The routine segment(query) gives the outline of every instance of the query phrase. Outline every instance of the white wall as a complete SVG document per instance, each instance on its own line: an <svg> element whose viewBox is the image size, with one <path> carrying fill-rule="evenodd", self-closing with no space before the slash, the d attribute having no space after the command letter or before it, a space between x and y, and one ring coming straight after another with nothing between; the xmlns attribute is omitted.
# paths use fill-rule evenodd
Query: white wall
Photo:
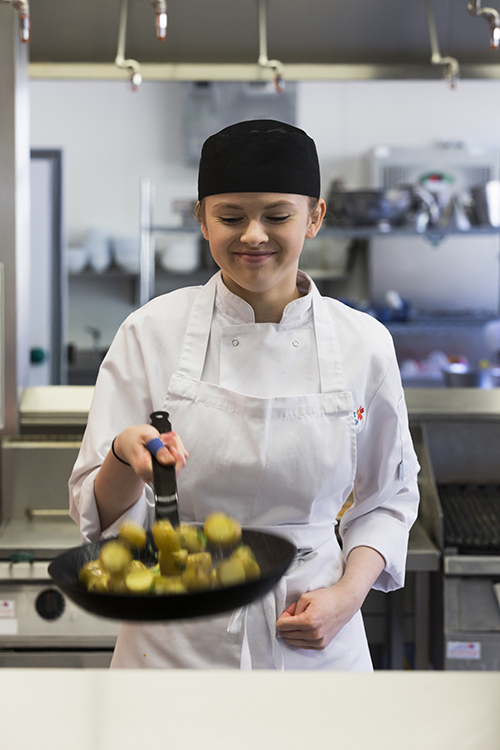
<svg viewBox="0 0 500 750"><path fill-rule="evenodd" d="M196 172L182 162L181 84L146 82L134 93L122 82L31 81L32 147L62 147L64 151L66 232L69 243L79 245L89 227L101 227L114 236L133 236L139 232L139 183L142 176L150 176L156 184L155 223L171 224L179 220L171 211L172 199L196 197ZM325 193L332 176L342 176L349 188L368 186L369 176L367 154L373 146L382 143L400 147L428 147L439 141L465 141L468 145L500 146L500 81L462 81L452 92L443 81L374 81L370 82L321 82L301 83L298 88L298 124L307 130L316 141L321 161ZM129 306L118 294L114 311L112 294L106 301L110 323L103 339L105 343ZM462 250L458 247L450 285L458 294L470 275L470 264L464 263L461 271ZM498 290L498 254L481 257L480 252L475 255L478 267L487 262L484 271L494 289ZM69 338L77 343L89 344L88 335L82 333L80 322L69 318ZM424 296L423 304L440 307L439 290ZM422 287L424 278L432 273L432 265L423 264L417 283ZM404 275L405 263L403 254L397 261ZM393 268L395 259L391 256L387 266ZM492 304L497 304L497 292Z"/></svg>
<svg viewBox="0 0 500 750"><path fill-rule="evenodd" d="M321 160L324 182L335 175L343 176L349 188L367 187L369 178L368 163L362 159L375 144L387 144L396 147L428 147L443 141L464 141L467 145L500 146L500 81L461 81L453 91L443 81L372 81L368 82L322 82L301 84L299 102L299 125L307 130L316 141Z"/></svg>
<svg viewBox="0 0 500 750"><path fill-rule="evenodd" d="M65 200L65 220L69 245L79 245L90 227L100 227L114 236L135 236L139 230L139 188L141 176L151 177L156 185L156 218L159 223L175 220L170 213L171 199L186 197L194 198L196 194L196 173L182 164L181 87L175 83L145 83L134 93L125 82L96 81L31 81L31 139L33 147L48 146L62 148L64 152Z"/></svg>

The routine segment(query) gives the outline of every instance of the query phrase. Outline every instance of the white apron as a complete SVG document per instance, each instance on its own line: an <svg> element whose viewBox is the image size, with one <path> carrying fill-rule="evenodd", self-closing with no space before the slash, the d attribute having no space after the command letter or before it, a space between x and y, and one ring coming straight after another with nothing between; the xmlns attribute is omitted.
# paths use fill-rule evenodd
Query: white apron
<svg viewBox="0 0 500 750"><path fill-rule="evenodd" d="M335 584L343 574L343 559L334 531L337 515L352 488L356 464L356 437L351 394L345 390L339 347L332 320L314 284L312 292L313 318L316 338L321 390L319 394L266 398L248 396L201 380L209 338L215 298L216 277L200 290L192 307L177 373L173 374L162 409L168 411L173 425L189 451L188 463L178 476L181 521L203 521L212 510L222 510L237 517L244 526L278 533L290 539L300 550L295 561L278 586L263 599L235 612L201 619L155 624L123 624L111 667L135 668L140 667L276 669L327 669L367 671L372 669L361 613L357 613L326 649L320 651L292 648L277 636L275 624L280 614L303 593ZM251 324L231 328L240 330L240 338L253 333Z"/></svg>

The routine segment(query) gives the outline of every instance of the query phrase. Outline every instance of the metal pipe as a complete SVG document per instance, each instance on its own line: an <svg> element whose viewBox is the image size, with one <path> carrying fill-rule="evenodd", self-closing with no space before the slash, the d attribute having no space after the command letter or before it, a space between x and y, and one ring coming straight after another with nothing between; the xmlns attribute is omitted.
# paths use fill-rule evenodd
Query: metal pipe
<svg viewBox="0 0 500 750"><path fill-rule="evenodd" d="M0 0L3 2L10 2L19 13L20 27L20 37L22 43L29 43L31 36L31 25L29 5L27 0Z"/></svg>
<svg viewBox="0 0 500 750"><path fill-rule="evenodd" d="M385 80L438 80L435 67L428 64L302 64L287 63L286 68L286 81L362 81ZM144 81L234 81L262 83L262 68L256 62L248 63L141 63L141 73ZM45 79L50 80L123 80L123 72L113 62L105 63L70 63L31 62L28 67L31 80ZM500 64L496 63L487 64L460 64L460 78L474 80L500 80Z"/></svg>
<svg viewBox="0 0 500 750"><path fill-rule="evenodd" d="M130 71L130 80L133 88L136 90L142 81L142 77L139 63L135 60L131 59L125 59L125 47L127 23L128 0L121 0L118 40L117 52L115 60L115 64L119 67Z"/></svg>
<svg viewBox="0 0 500 750"><path fill-rule="evenodd" d="M267 53L267 33L266 10L266 0L258 0L259 6L259 54L258 63L261 67L274 70L274 84L277 92L281 92L284 88L283 81L283 64L277 60L269 60Z"/></svg>
<svg viewBox="0 0 500 750"><path fill-rule="evenodd" d="M491 49L498 49L500 45L500 14L494 8L481 8L481 0L472 0L468 5L469 14L477 16L482 16L488 23L490 27L490 45Z"/></svg>
<svg viewBox="0 0 500 750"><path fill-rule="evenodd" d="M455 58L448 56L443 57L440 53L431 0L426 0L426 8L428 25L431 48L431 63L435 65L442 65L447 66L445 77L451 88L455 88L459 78L460 71L458 62Z"/></svg>

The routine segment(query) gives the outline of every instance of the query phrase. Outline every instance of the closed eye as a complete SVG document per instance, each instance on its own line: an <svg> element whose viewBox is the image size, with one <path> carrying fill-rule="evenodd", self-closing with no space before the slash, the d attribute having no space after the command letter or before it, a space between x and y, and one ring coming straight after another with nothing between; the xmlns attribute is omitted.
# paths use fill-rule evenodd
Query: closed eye
<svg viewBox="0 0 500 750"><path fill-rule="evenodd" d="M230 225L236 224L240 221L241 221L240 217L220 217L219 220L225 224Z"/></svg>
<svg viewBox="0 0 500 750"><path fill-rule="evenodd" d="M286 214L288 215L272 216L268 217L268 220L275 223L285 222L286 220L290 218L290 215Z"/></svg>

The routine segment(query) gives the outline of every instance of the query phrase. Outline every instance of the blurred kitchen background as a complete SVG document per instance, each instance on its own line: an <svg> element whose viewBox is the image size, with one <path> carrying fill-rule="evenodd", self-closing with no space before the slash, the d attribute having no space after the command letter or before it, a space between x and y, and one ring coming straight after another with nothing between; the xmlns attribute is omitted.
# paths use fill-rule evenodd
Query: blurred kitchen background
<svg viewBox="0 0 500 750"><path fill-rule="evenodd" d="M154 10L145 2L89 3L77 13L54 0L31 9L29 84L31 167L31 304L29 385L92 384L103 356L123 318L150 297L182 285L203 283L215 269L193 216L199 147L208 134L238 119L268 117L286 120L304 128L317 142L329 212L323 233L305 248L302 264L324 292L381 318L393 332L405 385L441 387L454 377L487 387L496 385L500 335L495 322L499 314L499 261L500 189L498 119L500 103L498 52L489 48L489 26L454 3L410 2L406 25L395 17L390 1L370 11L359 1L348 9L317 2L305 36L298 34L305 10L301 2L288 3L285 14L279 0L240 3L223 17L223 8L200 9L198 23L187 20L184 9L172 7L166 42L154 39ZM433 28L446 54L458 54L461 78L452 63L430 64ZM124 55L137 58L137 68L117 66L121 30ZM2 23L11 22L14 8L0 7ZM141 244L152 262L141 267ZM134 86L129 79L139 69L143 81ZM192 81L181 63L197 59L191 66ZM266 43L280 59L269 62ZM128 8L128 27L122 24L124 7ZM210 34L201 34L202 21L209 24ZM356 17L370 22L357 27Z"/></svg>
<svg viewBox="0 0 500 750"><path fill-rule="evenodd" d="M498 179L498 111L500 104L500 81L461 81L454 91L440 81L299 82L288 85L284 93L266 96L289 98L291 121L308 131L317 143L321 164L325 199L333 195L329 205L332 224L304 254L303 265L315 277L322 291L385 316L395 335L400 361L417 359L423 379L429 371L424 362L433 351L441 351L454 359L467 358L473 366L494 358L483 335L483 324L499 315L499 235L485 227L488 218L473 208L472 191ZM255 96L249 84L220 83L146 82L133 94L122 81L30 81L32 148L61 150L67 297L65 341L70 353L68 383L90 383L96 375L91 361L108 347L121 321L137 306L140 241L141 179L150 178L154 190L153 225L173 229L189 222L189 203L196 199L196 165L189 150L190 113L196 105L197 118L194 124L203 137L228 120L211 116L214 100L235 88L246 105ZM182 232L155 231L157 265L155 295L182 284L201 283L213 269L195 222ZM412 183L425 188L437 207L438 217L425 224L430 210L422 197L401 192L388 196L404 207L399 213L381 204L381 193L363 193L368 189L395 188ZM250 116L274 115L274 107L262 97ZM340 180L348 194L332 190L333 181ZM237 120L240 114L237 106L228 119ZM417 378L419 366L406 370ZM391 290L399 297L385 300Z"/></svg>

